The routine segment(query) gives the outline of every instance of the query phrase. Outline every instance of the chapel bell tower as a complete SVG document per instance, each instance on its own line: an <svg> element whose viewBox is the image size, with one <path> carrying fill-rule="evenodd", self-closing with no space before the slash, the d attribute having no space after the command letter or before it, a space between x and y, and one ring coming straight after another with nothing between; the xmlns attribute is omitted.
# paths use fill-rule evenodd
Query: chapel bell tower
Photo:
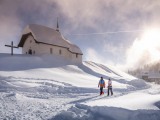
<svg viewBox="0 0 160 120"><path fill-rule="evenodd" d="M59 28L58 21L58 17L57 20L57 26L56 31L59 32Z"/></svg>

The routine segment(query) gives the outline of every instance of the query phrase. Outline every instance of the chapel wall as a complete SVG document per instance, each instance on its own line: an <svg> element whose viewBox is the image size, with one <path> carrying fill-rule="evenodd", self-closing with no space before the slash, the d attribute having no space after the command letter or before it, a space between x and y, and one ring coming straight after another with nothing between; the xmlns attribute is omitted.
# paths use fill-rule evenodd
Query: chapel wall
<svg viewBox="0 0 160 120"><path fill-rule="evenodd" d="M30 35L30 37L29 35L25 42L22 49L22 54L29 54L29 50L31 49L32 51L33 56L34 55L34 51L35 51L35 55L39 54L39 50L38 52L39 48L39 45L35 42L34 38Z"/></svg>
<svg viewBox="0 0 160 120"><path fill-rule="evenodd" d="M39 43L40 44L40 48L39 52L40 50L40 55L43 54L51 54L61 56L68 58L72 59L71 58L70 52L66 49L68 48L64 48L62 47L56 46L45 44Z"/></svg>
<svg viewBox="0 0 160 120"><path fill-rule="evenodd" d="M81 63L82 61L82 55L78 54L72 53L72 62L77 63Z"/></svg>
<svg viewBox="0 0 160 120"><path fill-rule="evenodd" d="M57 46L49 45L50 44L36 43L36 42L32 36L30 34L26 40L22 49L22 54L29 54L29 50L31 49L32 51L32 55L38 55L47 54L51 54L65 57L71 59L72 59L72 53L66 48L61 47Z"/></svg>

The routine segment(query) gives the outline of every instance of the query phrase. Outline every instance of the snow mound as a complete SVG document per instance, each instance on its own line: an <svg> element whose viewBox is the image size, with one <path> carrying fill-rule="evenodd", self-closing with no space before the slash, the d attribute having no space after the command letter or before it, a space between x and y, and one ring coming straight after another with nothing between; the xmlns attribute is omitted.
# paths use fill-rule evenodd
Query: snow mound
<svg viewBox="0 0 160 120"><path fill-rule="evenodd" d="M0 71L18 71L31 69L42 68L46 68L61 67L66 65L73 64L70 60L70 59L65 58L60 56L57 56L46 54L38 56L34 56L27 54L15 54L12 56L9 54L5 54L1 53L0 56Z"/></svg>
<svg viewBox="0 0 160 120"><path fill-rule="evenodd" d="M134 86L138 88L141 88L146 87L146 82L142 80L138 79L134 80L132 80L128 82L128 84Z"/></svg>
<svg viewBox="0 0 160 120"><path fill-rule="evenodd" d="M158 120L160 117L160 111L146 110L134 110L134 111L121 108L109 107L97 107L99 106L90 107L85 105L77 104L76 105L75 107L72 107L66 111L63 111L58 114L49 120L55 120L53 119L60 120Z"/></svg>
<svg viewBox="0 0 160 120"><path fill-rule="evenodd" d="M160 97L159 93L158 95L151 95L147 93L143 93L135 92L136 93L131 93L124 96L122 96L110 99L103 99L99 100L86 103L83 103L83 104L91 106L103 106L114 107L118 107L131 110L146 109L154 110L158 110L160 109L156 106L155 105L156 102L159 102L160 98ZM143 101L142 103L138 101Z"/></svg>

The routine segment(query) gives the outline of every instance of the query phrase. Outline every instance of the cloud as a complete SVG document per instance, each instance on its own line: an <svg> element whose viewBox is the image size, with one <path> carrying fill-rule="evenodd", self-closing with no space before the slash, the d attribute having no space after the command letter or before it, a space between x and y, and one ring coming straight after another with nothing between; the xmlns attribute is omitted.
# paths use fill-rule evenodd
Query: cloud
<svg viewBox="0 0 160 120"><path fill-rule="evenodd" d="M132 45L126 52L126 63L123 65L120 64L116 66L118 66L118 67L124 70L131 69L129 70L133 70L139 67L141 67L146 64L152 63L156 61L160 60L160 30L151 30L147 32L146 32L140 40L138 38L136 39L135 40Z"/></svg>
<svg viewBox="0 0 160 120"><path fill-rule="evenodd" d="M21 22L18 17L16 13L16 10L15 9L9 10L9 9L11 6L13 2L11 1L9 5L7 2L5 2L1 1L0 8L0 27L1 25L0 30L0 53L3 53L10 52L10 49L9 49L3 46L6 44L11 44L11 41L14 41L15 37L17 37L21 30L20 26ZM15 43L14 44L15 46Z"/></svg>
<svg viewBox="0 0 160 120"><path fill-rule="evenodd" d="M61 12L65 17L68 24L71 24L71 29L70 27L69 32L74 32L76 28L77 29L81 30L79 29L86 27L94 29L94 33L96 31L99 33L103 32L112 31L117 31L117 27L119 32L120 30L124 31L142 29L146 27L146 25L149 25L154 22L157 21L156 23L158 23L158 18L160 18L158 14L160 10L159 5L160 7L160 2L157 0L153 2L154 1L146 0L141 0L137 2L138 1L132 0L127 1L125 0L120 0L116 1L110 0L100 0L102 1L96 0L85 0L85 2L81 0L61 0L56 2ZM77 34L85 34L90 33L86 30L85 33L82 30L83 33L74 33ZM104 31L104 26L106 30L107 31Z"/></svg>
<svg viewBox="0 0 160 120"><path fill-rule="evenodd" d="M104 41L103 44L103 51L106 51L112 53L112 55L118 56L125 52L125 48L123 47L123 43L119 43L118 45L113 45L113 43L111 42Z"/></svg>
<svg viewBox="0 0 160 120"><path fill-rule="evenodd" d="M124 63L123 62L125 59L124 54L126 51L126 49L124 48L122 43L121 43L117 46L113 45L113 43L109 43L104 40L103 43L103 45L102 49L87 48L85 52L84 59L87 61L91 61L104 64L109 64L115 66L116 66L116 64L120 63Z"/></svg>
<svg viewBox="0 0 160 120"><path fill-rule="evenodd" d="M88 48L86 51L85 60L88 61L93 61L94 62L107 64L114 65L114 63L112 61L108 60L106 59L108 58L103 57L95 50L91 48Z"/></svg>
<svg viewBox="0 0 160 120"><path fill-rule="evenodd" d="M120 59L116 61L119 63L115 64L114 64L110 58L106 56L101 56L103 55L98 53L100 52L91 48L88 48L86 53L86 60L92 61L105 64L110 64L115 66L125 71L129 70L133 70L137 68L141 67L146 64L152 63L156 61L160 60L160 30L148 30L148 31L144 33L141 39L135 39L132 45L127 49L124 48L122 43L117 46L115 46L110 43L104 42L103 47L103 51L106 51L110 53L118 58L122 58L121 60L124 60L124 63L120 63Z"/></svg>

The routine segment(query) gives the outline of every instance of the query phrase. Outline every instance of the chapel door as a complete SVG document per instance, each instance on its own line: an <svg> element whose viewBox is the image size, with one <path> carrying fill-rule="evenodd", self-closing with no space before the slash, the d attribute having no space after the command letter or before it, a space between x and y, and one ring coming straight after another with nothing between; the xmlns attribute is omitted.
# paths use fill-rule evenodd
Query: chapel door
<svg viewBox="0 0 160 120"><path fill-rule="evenodd" d="M32 51L33 50L29 49L28 54L31 54L32 56Z"/></svg>

